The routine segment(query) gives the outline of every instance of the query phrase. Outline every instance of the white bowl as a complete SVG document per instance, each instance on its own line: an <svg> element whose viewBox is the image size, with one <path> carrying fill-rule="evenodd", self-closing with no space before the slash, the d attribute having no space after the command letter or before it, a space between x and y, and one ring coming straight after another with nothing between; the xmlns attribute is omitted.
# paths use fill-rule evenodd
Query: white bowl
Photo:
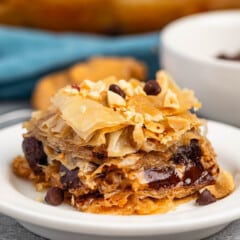
<svg viewBox="0 0 240 240"><path fill-rule="evenodd" d="M161 38L162 47L161 51L162 57L161 61L164 67L173 77L178 83L182 87L190 88L194 90L197 96L203 104L200 114L208 118L228 123L240 127L240 62L216 59L216 56L221 53L233 54L240 51L240 11L222 11L217 12L193 15L176 21L166 27L163 31Z"/></svg>

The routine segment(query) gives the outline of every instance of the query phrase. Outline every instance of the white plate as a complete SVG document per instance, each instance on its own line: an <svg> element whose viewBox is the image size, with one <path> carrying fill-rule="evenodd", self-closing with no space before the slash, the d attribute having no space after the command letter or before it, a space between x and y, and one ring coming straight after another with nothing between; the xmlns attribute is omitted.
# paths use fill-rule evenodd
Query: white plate
<svg viewBox="0 0 240 240"><path fill-rule="evenodd" d="M234 192L229 196L212 204L203 207L195 206L194 201L185 204L178 207L176 211L161 215L137 216L111 216L83 213L79 212L68 206L53 207L35 200L42 194L36 192L33 186L29 183L14 176L11 171L11 161L17 155L21 154L21 126L17 125L0 131L1 155L0 182L0 212L16 219L24 226L35 233L48 238L57 240L74 239L90 240L95 239L101 240L114 239L149 239L149 235L153 239L185 239L198 239L206 237L220 230L232 221L236 219L240 218L240 206L239 202L240 196L240 151L239 147L240 139L240 130L220 123L209 121L209 137L213 144L218 155L218 161L222 166L233 174L235 180L236 188Z"/></svg>

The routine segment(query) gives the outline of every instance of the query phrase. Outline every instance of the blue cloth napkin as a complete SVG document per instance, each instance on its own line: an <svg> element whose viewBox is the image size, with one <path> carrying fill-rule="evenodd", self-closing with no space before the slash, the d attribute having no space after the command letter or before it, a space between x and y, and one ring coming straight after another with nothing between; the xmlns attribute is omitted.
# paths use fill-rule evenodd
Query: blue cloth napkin
<svg viewBox="0 0 240 240"><path fill-rule="evenodd" d="M92 56L97 55L130 56L134 57L143 61L149 66L149 77L153 78L155 73L159 67L158 51L159 41L159 33L146 34L129 36L109 37L81 34L61 34L39 31L16 28L11 28L2 26L0 29L0 99L24 99L29 98L36 82L41 77L48 73L56 71L67 67L78 61L81 61Z"/></svg>

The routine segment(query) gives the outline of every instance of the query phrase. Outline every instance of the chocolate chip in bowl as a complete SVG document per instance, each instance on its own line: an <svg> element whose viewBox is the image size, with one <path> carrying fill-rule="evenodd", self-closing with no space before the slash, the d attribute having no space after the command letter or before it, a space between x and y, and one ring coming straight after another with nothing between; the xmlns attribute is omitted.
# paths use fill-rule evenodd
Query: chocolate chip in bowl
<svg viewBox="0 0 240 240"><path fill-rule="evenodd" d="M223 60L238 61L240 61L240 51L238 52L237 52L233 54L231 54L221 53L216 56L216 58Z"/></svg>

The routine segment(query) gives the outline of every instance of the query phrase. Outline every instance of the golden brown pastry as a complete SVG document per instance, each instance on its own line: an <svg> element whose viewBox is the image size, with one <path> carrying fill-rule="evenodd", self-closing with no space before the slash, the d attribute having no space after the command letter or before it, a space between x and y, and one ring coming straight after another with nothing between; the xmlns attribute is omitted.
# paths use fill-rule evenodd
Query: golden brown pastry
<svg viewBox="0 0 240 240"><path fill-rule="evenodd" d="M86 79L89 79L93 81L97 81L110 76L114 76L118 79L125 79L136 78L140 80L146 80L147 71L146 67L143 63L132 58L102 57L95 57L85 62L79 63L75 65L67 70L62 72L49 75L40 80L37 84L34 91L32 99L32 103L35 109L43 110L47 108L50 102L50 97L59 89L69 84L77 84Z"/></svg>
<svg viewBox="0 0 240 240"><path fill-rule="evenodd" d="M34 4L27 0L5 0L0 2L0 22L3 23L24 26L47 29L58 31L75 31L90 32L106 34L123 34L143 32L160 29L171 21L180 17L198 12L221 9L234 8L240 8L240 4L239 0L150 0L100 0L35 0Z"/></svg>
<svg viewBox="0 0 240 240"><path fill-rule="evenodd" d="M158 72L156 80L152 80L145 83L134 79L126 80L110 77L97 81L84 80L78 85L70 85L59 90L51 100L51 105L47 110L35 112L30 120L24 124L26 131L22 145L25 156L16 158L13 163L13 170L18 175L32 180L39 190L48 188L45 201L52 205L58 205L65 201L81 211L88 212L114 214L149 214L166 212L174 207L174 200L198 196L197 201L198 205L206 205L230 194L234 188L234 183L231 175L220 169L216 160L216 155L208 139L203 134L200 128L204 122L189 110L197 110L201 105L194 95L192 91L185 89L181 90L165 72Z"/></svg>

